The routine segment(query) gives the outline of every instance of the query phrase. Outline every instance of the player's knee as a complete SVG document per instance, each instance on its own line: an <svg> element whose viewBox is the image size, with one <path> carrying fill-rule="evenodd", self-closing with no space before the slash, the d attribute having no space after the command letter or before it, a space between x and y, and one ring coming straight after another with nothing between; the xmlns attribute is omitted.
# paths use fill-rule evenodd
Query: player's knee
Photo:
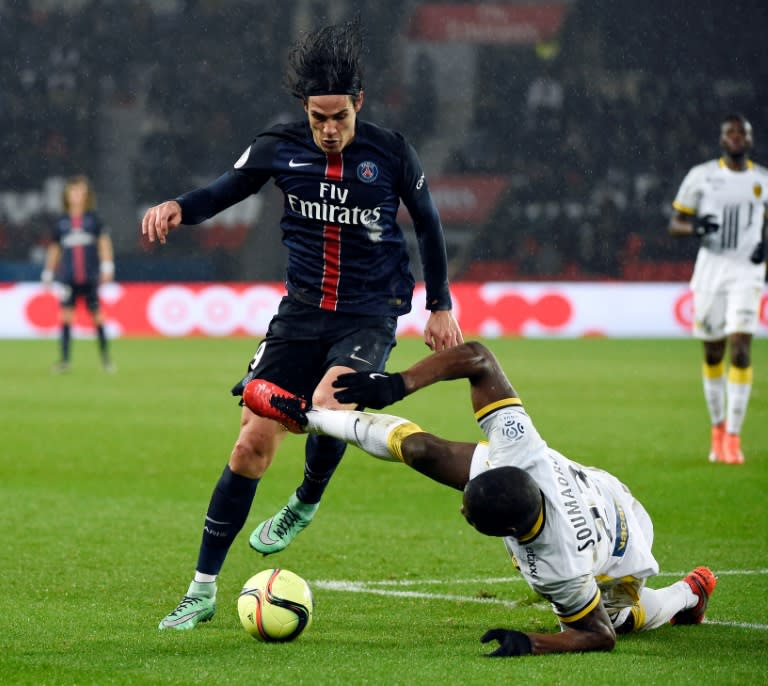
<svg viewBox="0 0 768 686"><path fill-rule="evenodd" d="M731 340L731 364L735 367L745 369L749 367L751 363L751 357L750 353L751 343L750 339L739 336L734 336Z"/></svg>
<svg viewBox="0 0 768 686"><path fill-rule="evenodd" d="M260 478L266 471L271 463L273 455L271 451L263 450L259 449L251 443L238 438L234 446L230 455L229 464L231 470L236 473L249 478Z"/></svg>
<svg viewBox="0 0 768 686"><path fill-rule="evenodd" d="M272 423L267 424L267 420L251 417L244 412L244 418L240 433L233 447L229 461L230 468L236 473L251 478L260 478L270 465L279 444L279 436L277 432L270 434L268 430L272 428Z"/></svg>

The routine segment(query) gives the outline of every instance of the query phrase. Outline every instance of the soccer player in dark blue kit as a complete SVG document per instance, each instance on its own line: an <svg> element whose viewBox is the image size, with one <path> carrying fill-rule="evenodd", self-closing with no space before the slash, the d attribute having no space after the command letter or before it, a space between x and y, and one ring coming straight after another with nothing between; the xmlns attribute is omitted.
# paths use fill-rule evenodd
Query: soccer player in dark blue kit
<svg viewBox="0 0 768 686"><path fill-rule="evenodd" d="M338 375L352 371L382 371L395 341L397 317L409 311L414 286L403 234L395 219L401 198L413 219L426 283L426 306L430 313L424 332L425 343L436 352L463 342L461 331L451 311L444 234L417 154L401 135L356 118L364 100L360 58L362 39L359 22L348 22L304 35L291 49L285 85L303 103L306 119L272 128L259 134L230 170L209 185L148 209L141 230L152 241L166 242L169 231L183 224L197 224L260 190L271 178L284 194L283 243L288 247L287 291L242 380L231 391L238 396L253 377L267 379L321 407L352 409L334 399L332 384ZM259 480L269 466L285 433L284 427L243 407L240 433L208 506L194 579L178 606L161 621L160 629L190 629L214 616L216 580L231 544L246 522ZM328 436L310 436L306 442L304 479L285 507L254 529L249 545L265 555L283 550L312 519L324 491L343 454L346 444Z"/></svg>
<svg viewBox="0 0 768 686"><path fill-rule="evenodd" d="M64 214L57 218L54 228L52 240L47 248L45 263L41 278L46 287L52 286L55 274L62 287L60 302L61 314L60 359L53 367L53 372L62 373L70 370L71 330L74 319L76 299L82 298L92 316L96 329L102 366L107 373L115 370L109 355L108 344L99 299L99 284L111 281L114 277L114 265L113 246L109 233L95 209L95 195L89 180L85 175L76 175L67 180L63 193Z"/></svg>

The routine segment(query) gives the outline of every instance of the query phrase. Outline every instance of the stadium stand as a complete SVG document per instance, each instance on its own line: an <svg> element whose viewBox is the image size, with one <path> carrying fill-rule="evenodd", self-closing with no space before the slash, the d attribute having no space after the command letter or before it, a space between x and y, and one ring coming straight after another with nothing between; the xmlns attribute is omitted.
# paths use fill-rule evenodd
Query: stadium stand
<svg viewBox="0 0 768 686"><path fill-rule="evenodd" d="M726 10L717 3L647 1L641 16L629 0L579 0L530 3L545 8L564 6L562 26L554 40L522 43L495 41L448 45L472 68L462 87L444 76L441 52L413 32L416 13L429 3L414 0L271 3L267 0L83 0L70 2L22 0L0 3L0 58L6 66L1 75L0 150L5 162L0 168L0 279L36 278L55 199L50 180L82 171L94 177L102 211L113 232L120 280L156 278L149 247L139 240L137 226L144 207L210 179L228 167L258 129L301 112L279 84L287 46L302 27L360 12L368 33L368 116L402 131L417 144L430 179L461 176L505 178L507 186L481 219L445 219L453 279L687 280L695 246L668 240L665 230L672 195L690 164L716 155L714 126L725 111L741 110L754 120L758 162L768 103L764 87L768 73L759 27L768 25L768 9L743 0L734 0ZM163 257L176 259L174 275L185 279L184 260L197 277L204 256L211 280L280 279L282 270L276 199L269 194L235 218L211 223L163 246ZM685 24L689 40L679 41L675 27ZM739 40L722 41L728 30ZM749 12L753 22L737 20Z"/></svg>

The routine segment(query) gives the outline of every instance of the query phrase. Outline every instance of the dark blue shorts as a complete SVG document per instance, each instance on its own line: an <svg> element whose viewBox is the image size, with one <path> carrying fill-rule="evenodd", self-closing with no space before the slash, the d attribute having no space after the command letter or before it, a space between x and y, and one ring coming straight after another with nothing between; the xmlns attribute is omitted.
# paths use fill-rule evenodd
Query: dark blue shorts
<svg viewBox="0 0 768 686"><path fill-rule="evenodd" d="M246 384L254 378L263 378L310 401L316 387L329 368L335 366L346 366L358 371L382 371L392 349L396 344L397 317L363 315L325 311L298 302L287 296L282 300L277 313L270 322L266 336L260 343L254 356L248 366L246 375L232 389L232 395L241 395Z"/></svg>
<svg viewBox="0 0 768 686"><path fill-rule="evenodd" d="M61 307L74 307L77 299L80 298L84 299L88 310L94 313L99 311L99 306L98 283L94 282L73 284L72 283L64 284L60 300Z"/></svg>

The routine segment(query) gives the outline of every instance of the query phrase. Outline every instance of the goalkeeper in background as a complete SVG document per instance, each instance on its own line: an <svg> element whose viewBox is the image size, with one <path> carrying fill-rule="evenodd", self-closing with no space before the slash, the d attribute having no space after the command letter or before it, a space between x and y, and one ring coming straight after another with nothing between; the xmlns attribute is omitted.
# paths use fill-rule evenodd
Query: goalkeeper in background
<svg viewBox="0 0 768 686"><path fill-rule="evenodd" d="M613 649L617 634L654 629L669 624L701 624L717 580L709 568L700 566L675 583L660 589L646 588L646 580L660 571L652 552L653 526L649 515L624 484L605 471L578 464L548 446L536 430L521 401L492 352L480 343L472 342L430 355L400 374L358 372L340 375L334 383L337 401L380 409L434 382L468 378L474 415L487 438L487 443L465 443L446 440L426 432L408 420L392 415L309 407L305 401L265 380L254 380L245 387L244 402L254 412L283 423L288 429L335 436L385 460L401 461L438 482L463 491L462 512L470 525L485 535L501 537L516 566L530 587L550 603L562 629L559 633L525 632L494 627L485 633L480 641L500 643L489 656L514 656L563 652L606 651Z"/></svg>
<svg viewBox="0 0 768 686"><path fill-rule="evenodd" d="M704 361L702 370L704 393L711 421L710 462L741 464L745 461L740 442L740 434L747 410L752 385L751 344L758 325L761 296L764 288L766 251L764 227L768 205L768 170L750 161L753 138L751 125L742 115L730 114L721 121L720 144L722 157L693 167L685 177L673 203L674 211L668 229L672 236L695 236L701 240L690 285L693 292L694 336L703 342ZM725 362L726 347L729 347L729 367L726 375Z"/></svg>

